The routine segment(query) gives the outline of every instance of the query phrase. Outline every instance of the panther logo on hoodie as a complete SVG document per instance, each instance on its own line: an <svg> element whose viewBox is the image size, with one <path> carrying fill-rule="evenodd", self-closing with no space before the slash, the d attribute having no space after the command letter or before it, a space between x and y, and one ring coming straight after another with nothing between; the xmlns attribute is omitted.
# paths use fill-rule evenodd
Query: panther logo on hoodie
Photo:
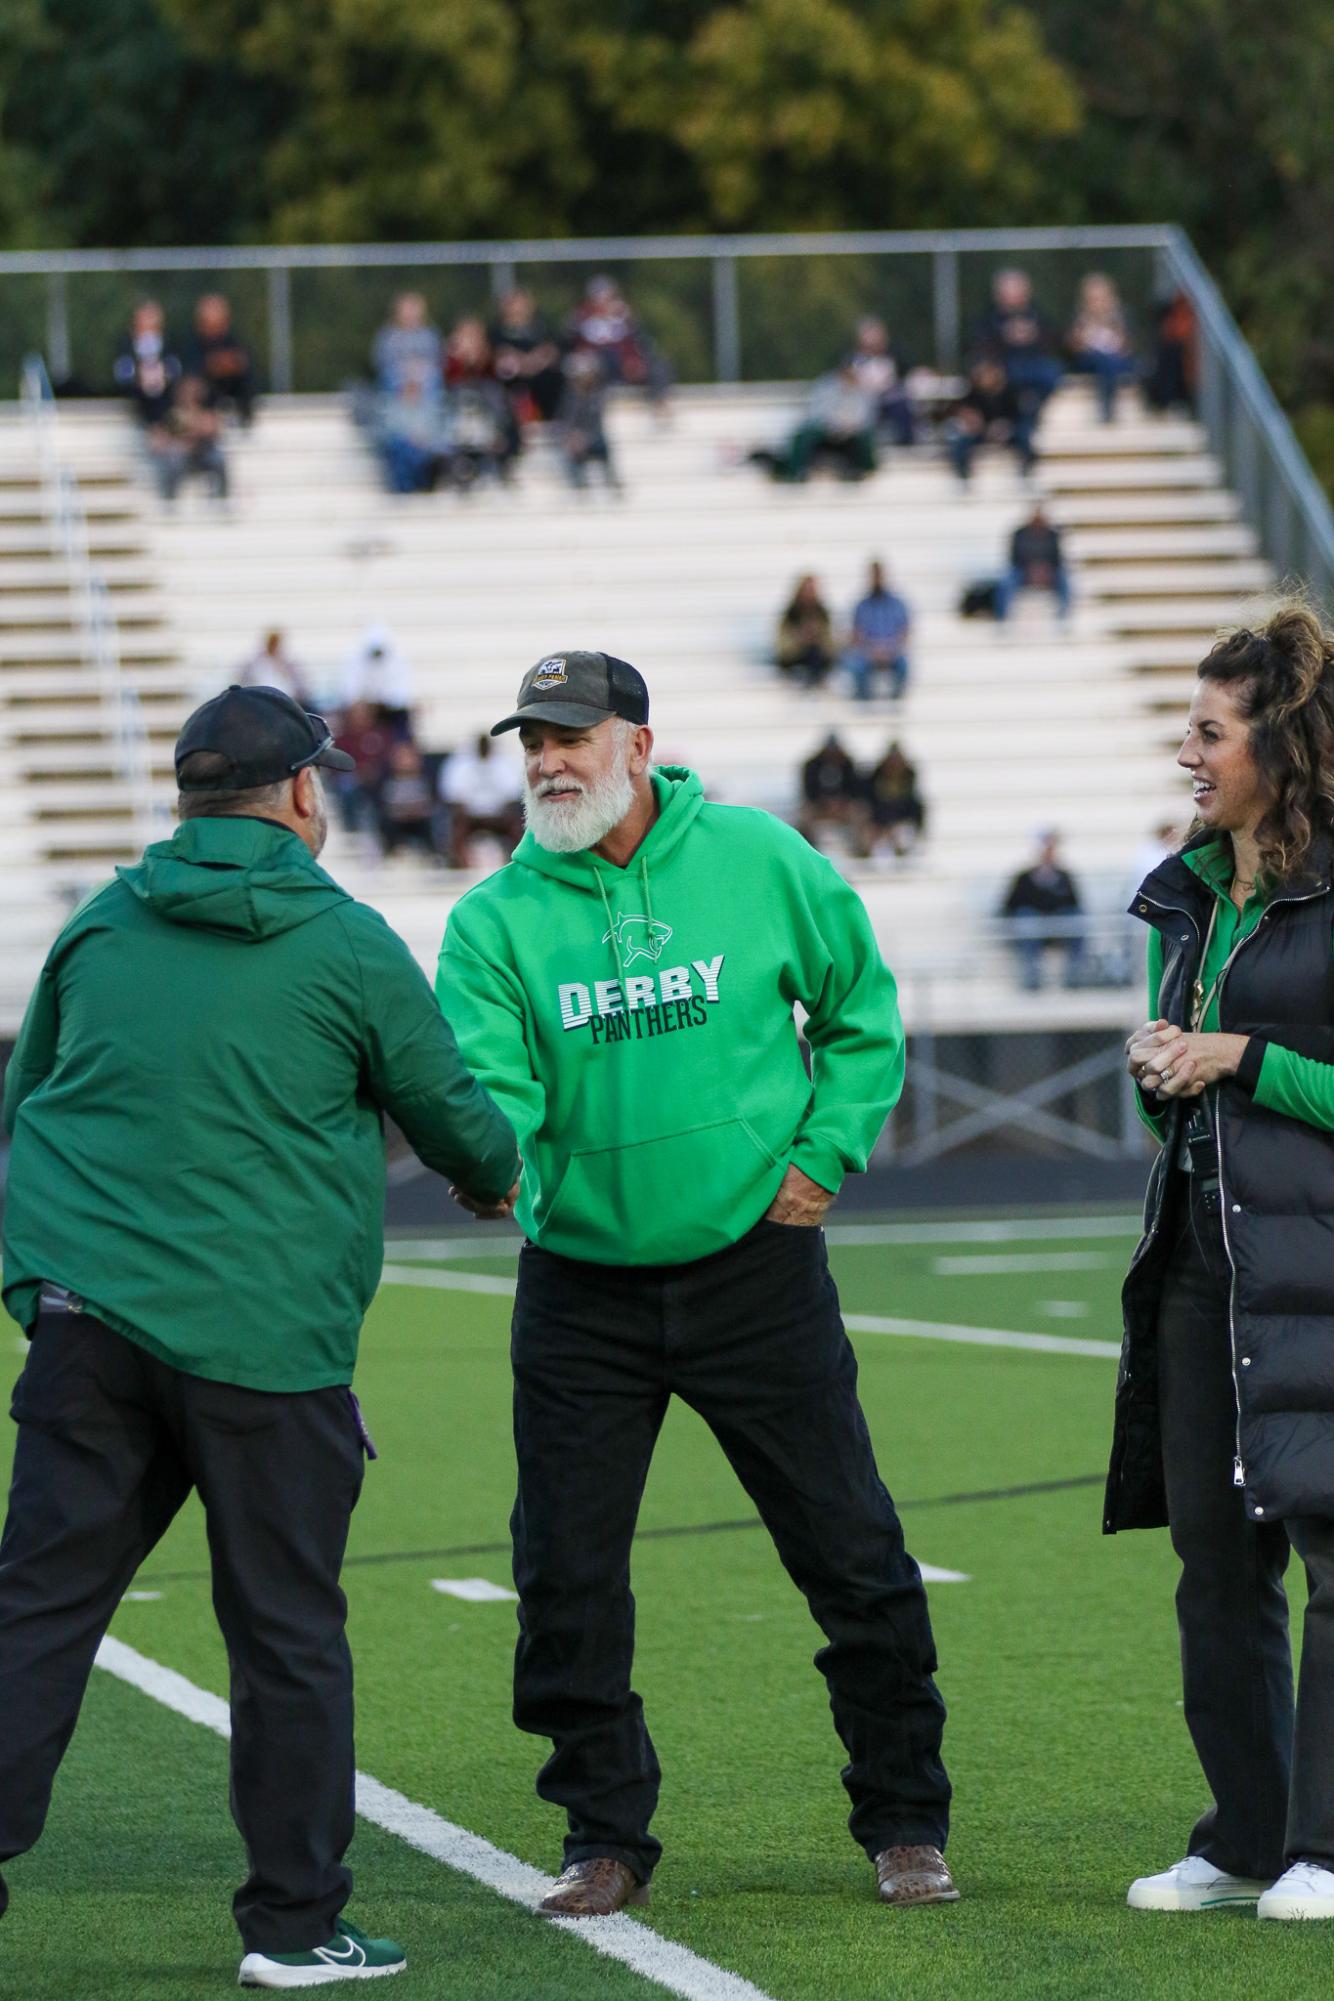
<svg viewBox="0 0 1334 2001"><path fill-rule="evenodd" d="M657 963L666 944L673 935L672 926L641 914L618 914L612 927L604 934L601 942L606 943L614 939L622 956L623 965L628 968L641 957Z"/></svg>

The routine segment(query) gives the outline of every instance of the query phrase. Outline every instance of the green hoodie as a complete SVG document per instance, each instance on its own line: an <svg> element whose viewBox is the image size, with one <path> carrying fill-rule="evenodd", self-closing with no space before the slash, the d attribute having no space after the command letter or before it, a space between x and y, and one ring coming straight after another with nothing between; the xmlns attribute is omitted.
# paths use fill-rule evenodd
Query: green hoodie
<svg viewBox="0 0 1334 2001"><path fill-rule="evenodd" d="M653 774L660 815L625 870L587 851L560 855L525 835L511 864L463 896L449 918L436 987L468 1060L515 1125L525 1164L517 1215L528 1236L547 1250L601 1264L684 1263L733 1243L761 1218L790 1162L833 1193L848 1170L861 1170L903 1083L903 1040L893 979L881 959L863 904L832 866L789 827L765 812L706 803L696 775L670 766ZM814 1076L807 1076L792 1016L796 1003L806 1010Z"/></svg>
<svg viewBox="0 0 1334 2001"><path fill-rule="evenodd" d="M504 1194L517 1171L513 1132L471 1076L409 950L376 913L348 897L289 830L257 819L192 819L84 902L53 944L5 1077L4 1121L13 1138L4 1222L4 1302L17 1321L31 1328L43 1279L82 1295L92 1313L163 1360L190 1373L265 1391L308 1390L351 1381L361 1321L379 1278L383 1254L383 1110L390 1112L425 1163L486 1197Z"/></svg>

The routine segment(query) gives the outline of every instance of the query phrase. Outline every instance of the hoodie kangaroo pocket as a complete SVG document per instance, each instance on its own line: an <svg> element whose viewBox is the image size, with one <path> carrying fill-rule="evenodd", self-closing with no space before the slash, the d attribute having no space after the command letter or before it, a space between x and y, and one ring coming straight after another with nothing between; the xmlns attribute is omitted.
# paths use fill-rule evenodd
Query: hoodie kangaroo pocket
<svg viewBox="0 0 1334 2001"><path fill-rule="evenodd" d="M781 1163L745 1120L733 1117L618 1147L586 1150L573 1154L548 1211L538 1219L539 1240L561 1254L604 1262L645 1263L686 1261L726 1247L755 1219L746 1213Z"/></svg>

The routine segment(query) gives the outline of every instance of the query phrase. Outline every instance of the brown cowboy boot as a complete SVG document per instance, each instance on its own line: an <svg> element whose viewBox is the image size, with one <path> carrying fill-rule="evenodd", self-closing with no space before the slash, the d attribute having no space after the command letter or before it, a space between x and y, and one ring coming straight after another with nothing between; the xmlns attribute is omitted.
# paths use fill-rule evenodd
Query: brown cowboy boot
<svg viewBox="0 0 1334 2001"><path fill-rule="evenodd" d="M896 1907L958 1900L960 1894L940 1851L930 1845L895 1846L880 1852L874 1859L877 1881L879 1899Z"/></svg>
<svg viewBox="0 0 1334 2001"><path fill-rule="evenodd" d="M596 1857L568 1864L550 1894L535 1908L539 1916L577 1918L610 1916L626 1906L647 1906L650 1900L649 1885L639 1880L627 1866L610 1857Z"/></svg>

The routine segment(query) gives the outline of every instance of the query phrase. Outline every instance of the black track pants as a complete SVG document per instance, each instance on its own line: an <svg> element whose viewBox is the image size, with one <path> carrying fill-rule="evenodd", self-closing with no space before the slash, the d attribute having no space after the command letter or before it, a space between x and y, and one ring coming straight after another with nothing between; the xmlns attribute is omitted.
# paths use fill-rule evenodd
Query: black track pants
<svg viewBox="0 0 1334 2001"><path fill-rule="evenodd" d="M521 1633L516 1659L515 1717L519 1727L554 1741L537 1790L568 1813L567 1861L611 1855L647 1880L661 1851L648 1829L658 1796L659 1768L631 1680L634 1628L629 1552L649 1463L670 1394L678 1394L706 1420L757 1508L829 1643L817 1656L848 1758L843 1778L852 1802L850 1830L869 1855L899 1843L945 1843L950 1789L939 1755L945 1710L932 1678L936 1662L924 1588L879 1473L856 1392L857 1364L841 1320L821 1231L762 1222L730 1249L682 1266L612 1268L571 1260L524 1246L513 1325L518 1493L513 1521Z"/></svg>
<svg viewBox="0 0 1334 2001"><path fill-rule="evenodd" d="M19 1434L0 1558L0 1863L31 1848L43 1829L56 1771L75 1725L96 1650L125 1589L194 1486L205 1508L213 1574L213 1599L230 1658L232 1809L249 1854L250 1875L234 1900L235 1916L247 1950L302 1951L329 1939L352 1885L342 1860L354 1828L353 1696L339 1569L363 1471L362 1436L347 1389L275 1395L206 1380L172 1369L86 1313L42 1313L12 1403Z"/></svg>

